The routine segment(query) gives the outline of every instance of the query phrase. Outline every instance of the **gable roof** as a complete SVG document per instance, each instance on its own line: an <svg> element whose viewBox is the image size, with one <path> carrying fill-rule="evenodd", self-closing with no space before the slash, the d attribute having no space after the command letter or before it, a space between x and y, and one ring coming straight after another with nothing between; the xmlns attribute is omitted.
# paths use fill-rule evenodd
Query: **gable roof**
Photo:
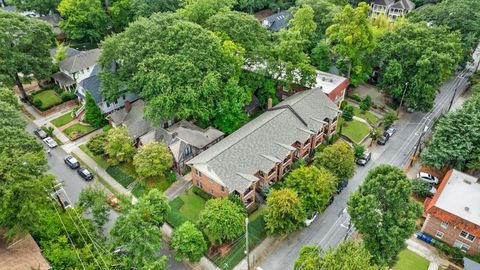
<svg viewBox="0 0 480 270"><path fill-rule="evenodd" d="M459 171L451 169L444 177L436 193L425 209L425 212L437 218L448 222L453 225L463 229L479 237L480 237L480 209L477 207L480 203L480 183L477 183L477 178Z"/></svg>
<svg viewBox="0 0 480 270"><path fill-rule="evenodd" d="M319 87L294 94L268 111L254 119L233 133L189 161L188 164L199 170L213 180L227 187L231 193L235 190L242 192L258 179L255 175L258 171L269 172L274 165L285 158L292 150L292 145L297 141L304 142L324 125L323 119L327 118L334 119L338 114L338 110L335 104L324 94Z"/></svg>
<svg viewBox="0 0 480 270"><path fill-rule="evenodd" d="M150 123L144 118L144 113L143 113L145 105L144 101L140 99L136 101L131 104L131 108L129 112L127 112L124 110L118 110L110 114L109 117L116 125L124 125L127 129L129 135L132 139L136 139L150 131L151 129Z"/></svg>
<svg viewBox="0 0 480 270"><path fill-rule="evenodd" d="M90 77L87 78L83 80L79 83L79 85L90 93L94 99L97 104L100 104L103 100L103 98L100 92L100 81L98 75L98 74L101 70L101 68L99 65L95 65Z"/></svg>
<svg viewBox="0 0 480 270"><path fill-rule="evenodd" d="M390 7L392 8L403 9L411 11L412 10L415 8L415 4L409 0L400 0L396 2Z"/></svg>
<svg viewBox="0 0 480 270"><path fill-rule="evenodd" d="M217 129L210 127L203 129L187 121L183 120L166 129L170 132L170 133L189 144L199 149L201 149L224 135L224 133Z"/></svg>
<svg viewBox="0 0 480 270"><path fill-rule="evenodd" d="M271 31L279 31L280 29L287 28L288 26L288 22L290 18L290 12L288 11L282 11L267 17L262 20L262 24L266 26Z"/></svg>
<svg viewBox="0 0 480 270"><path fill-rule="evenodd" d="M62 61L58 64L60 68L69 72L70 73L74 73L86 68L96 65L101 53L100 49L96 48L91 50L83 51L77 54Z"/></svg>
<svg viewBox="0 0 480 270"><path fill-rule="evenodd" d="M43 256L41 251L37 244L30 234L27 235L21 239L17 238L10 243L9 243L3 238L4 231L0 229L0 263L1 261L0 269L16 270L31 269L36 269L45 270L50 269L49 264Z"/></svg>

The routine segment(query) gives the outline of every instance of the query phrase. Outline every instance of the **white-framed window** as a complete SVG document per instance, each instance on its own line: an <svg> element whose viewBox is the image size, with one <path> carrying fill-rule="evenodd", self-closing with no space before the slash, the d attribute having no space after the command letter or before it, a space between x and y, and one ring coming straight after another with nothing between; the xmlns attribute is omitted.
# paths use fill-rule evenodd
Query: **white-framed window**
<svg viewBox="0 0 480 270"><path fill-rule="evenodd" d="M449 223L445 221L442 221L440 225L442 228L447 229L449 224Z"/></svg>
<svg viewBox="0 0 480 270"><path fill-rule="evenodd" d="M197 181L197 185L201 190L202 188L202 184L201 180L199 180Z"/></svg>
<svg viewBox="0 0 480 270"><path fill-rule="evenodd" d="M475 240L475 236L471 234L466 231L461 231L459 235L461 237L469 241L473 242Z"/></svg>
<svg viewBox="0 0 480 270"><path fill-rule="evenodd" d="M436 231L435 237L439 238L439 239L443 238L444 234L444 233L440 231Z"/></svg>
<svg viewBox="0 0 480 270"><path fill-rule="evenodd" d="M195 168L195 172L196 176L201 177L202 176L201 172L196 169Z"/></svg>
<svg viewBox="0 0 480 270"><path fill-rule="evenodd" d="M455 247L460 248L463 252L467 252L469 250L470 246L458 240L455 240L454 244L452 245Z"/></svg>

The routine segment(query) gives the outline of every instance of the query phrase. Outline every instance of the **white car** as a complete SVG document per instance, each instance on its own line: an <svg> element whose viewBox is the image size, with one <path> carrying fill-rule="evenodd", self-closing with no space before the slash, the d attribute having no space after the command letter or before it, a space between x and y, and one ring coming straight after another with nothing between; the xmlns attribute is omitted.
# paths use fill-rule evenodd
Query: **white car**
<svg viewBox="0 0 480 270"><path fill-rule="evenodd" d="M310 226L313 221L317 218L318 214L318 212L316 211L314 212L310 215L307 218L305 222L305 223L307 227Z"/></svg>
<svg viewBox="0 0 480 270"><path fill-rule="evenodd" d="M57 142L50 137L48 137L42 140L51 148L54 148L58 146Z"/></svg>
<svg viewBox="0 0 480 270"><path fill-rule="evenodd" d="M437 178L434 176L424 172L420 172L417 174L417 178L428 183L433 184L438 184L439 182L438 178Z"/></svg>

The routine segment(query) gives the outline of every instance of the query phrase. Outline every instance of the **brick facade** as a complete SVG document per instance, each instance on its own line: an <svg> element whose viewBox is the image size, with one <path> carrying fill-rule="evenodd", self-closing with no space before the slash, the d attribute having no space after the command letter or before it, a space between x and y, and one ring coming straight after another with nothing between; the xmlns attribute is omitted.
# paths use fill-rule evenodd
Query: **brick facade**
<svg viewBox="0 0 480 270"><path fill-rule="evenodd" d="M223 186L215 181L214 181L204 174L199 171L195 170L197 169L192 168L191 172L193 185L198 187L210 194L214 197L218 198L219 197L223 197L228 196L229 193L228 188Z"/></svg>
<svg viewBox="0 0 480 270"><path fill-rule="evenodd" d="M442 224L442 220L439 219L429 214L428 214L421 231L428 234L435 238L452 246L456 246L461 248L466 252L471 255L473 255L479 252L480 242L479 236L475 236L473 242L459 235L462 233L462 229L456 227L452 224L446 222ZM472 232L463 231L470 234Z"/></svg>

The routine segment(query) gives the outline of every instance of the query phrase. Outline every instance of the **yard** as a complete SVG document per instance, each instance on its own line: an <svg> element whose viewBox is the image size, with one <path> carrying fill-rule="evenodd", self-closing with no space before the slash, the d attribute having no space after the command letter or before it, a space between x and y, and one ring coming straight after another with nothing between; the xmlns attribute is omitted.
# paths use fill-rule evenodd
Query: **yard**
<svg viewBox="0 0 480 270"><path fill-rule="evenodd" d="M51 121L51 122L54 126L59 127L63 126L69 123L74 119L72 115L72 113L71 111L67 113Z"/></svg>
<svg viewBox="0 0 480 270"><path fill-rule="evenodd" d="M141 182L137 182L137 183L132 190L132 192L137 198L141 197L150 190L155 188L162 192L168 189L172 183L176 181L176 174L173 172L171 172L166 176L150 177L143 180Z"/></svg>
<svg viewBox="0 0 480 270"><path fill-rule="evenodd" d="M78 123L69 127L62 131L67 135L67 136L69 139L74 140L87 134L95 130L97 128L92 127L92 126L80 123Z"/></svg>
<svg viewBox="0 0 480 270"><path fill-rule="evenodd" d="M354 142L357 143L361 143L361 140L367 136L370 132L371 128L366 124L362 122L355 120L345 122L342 117L339 122L339 126L343 124L342 131L342 135L343 135L349 138Z"/></svg>
<svg viewBox="0 0 480 270"><path fill-rule="evenodd" d="M53 90L46 90L32 95L32 101L35 106L39 109L43 111L44 111L57 105L62 103L62 100L60 96Z"/></svg>
<svg viewBox="0 0 480 270"><path fill-rule="evenodd" d="M173 200L169 204L171 208L167 216L167 222L174 227L178 227L187 220L189 220L194 223L197 223L199 216L200 212L204 209L206 200L201 197L193 192L193 189L189 189L189 190Z"/></svg>
<svg viewBox="0 0 480 270"><path fill-rule="evenodd" d="M378 119L374 114L369 111L367 111L364 113L362 113L361 109L355 106L354 107L354 116L364 119L369 123L374 126L377 124L378 120Z"/></svg>
<svg viewBox="0 0 480 270"><path fill-rule="evenodd" d="M396 264L393 269L396 270L427 270L430 262L421 256L407 249L406 249L399 253L399 260Z"/></svg>

